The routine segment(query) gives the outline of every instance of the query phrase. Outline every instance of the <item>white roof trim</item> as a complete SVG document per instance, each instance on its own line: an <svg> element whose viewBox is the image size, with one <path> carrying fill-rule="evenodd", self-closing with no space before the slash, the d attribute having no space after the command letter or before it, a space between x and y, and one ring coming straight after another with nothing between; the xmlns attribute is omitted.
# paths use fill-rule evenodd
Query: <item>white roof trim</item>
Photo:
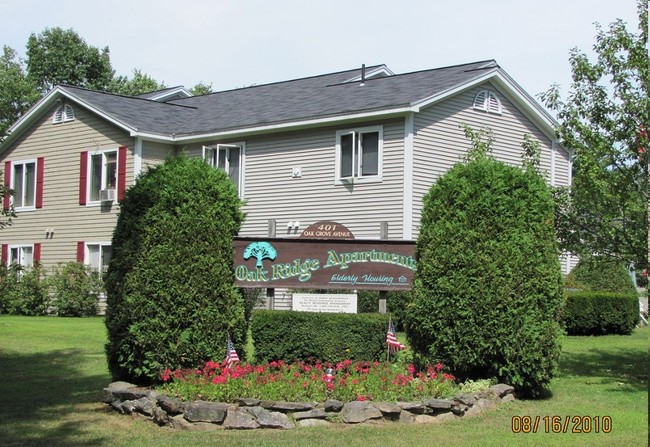
<svg viewBox="0 0 650 447"><path fill-rule="evenodd" d="M422 109L447 98L487 81L494 81L513 95L509 97L515 100L518 106L525 110L529 111L529 118L531 114L535 121L542 125L549 137L555 138L555 127L557 124L553 118L537 104L535 100L531 97L508 76L502 70L495 68L484 75L470 82L460 85L448 90L423 99L412 104L418 113Z"/></svg>
<svg viewBox="0 0 650 447"><path fill-rule="evenodd" d="M168 90L162 91L156 95L151 96L146 98L148 100L160 101L175 95L181 93L186 97L191 97L193 96L183 85L178 87L174 88Z"/></svg>

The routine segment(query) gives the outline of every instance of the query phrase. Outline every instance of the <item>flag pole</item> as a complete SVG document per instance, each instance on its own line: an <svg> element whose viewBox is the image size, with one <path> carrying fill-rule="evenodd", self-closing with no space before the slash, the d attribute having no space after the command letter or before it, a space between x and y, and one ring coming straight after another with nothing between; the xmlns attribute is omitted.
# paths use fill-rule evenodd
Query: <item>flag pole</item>
<svg viewBox="0 0 650 447"><path fill-rule="evenodd" d="M390 345L387 341L387 364L390 360ZM389 328L390 330L390 326L391 316L389 313Z"/></svg>

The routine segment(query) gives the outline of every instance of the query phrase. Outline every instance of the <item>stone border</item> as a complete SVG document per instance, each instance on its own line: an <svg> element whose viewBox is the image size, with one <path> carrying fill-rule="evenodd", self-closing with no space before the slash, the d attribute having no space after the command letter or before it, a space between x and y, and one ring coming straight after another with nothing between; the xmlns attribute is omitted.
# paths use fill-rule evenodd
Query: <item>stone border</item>
<svg viewBox="0 0 650 447"><path fill-rule="evenodd" d="M335 400L329 400L323 403L268 401L242 398L236 403L225 403L201 401L185 402L124 382L114 382L104 389L105 397L104 402L118 412L150 420L159 425L190 431L207 431L219 429L254 429L263 428L292 429L300 427L325 426L335 423L350 424L387 421L402 423L438 423L462 417L475 415L498 404L515 400L514 387L504 384L498 384L485 391L470 394L462 393L451 399L428 399L421 401L391 403L366 401L343 402Z"/></svg>

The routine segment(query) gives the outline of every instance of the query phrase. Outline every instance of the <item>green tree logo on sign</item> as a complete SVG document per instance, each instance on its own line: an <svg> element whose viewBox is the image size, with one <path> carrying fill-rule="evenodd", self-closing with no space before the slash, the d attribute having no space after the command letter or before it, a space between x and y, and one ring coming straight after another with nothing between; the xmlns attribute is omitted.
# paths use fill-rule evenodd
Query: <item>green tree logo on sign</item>
<svg viewBox="0 0 650 447"><path fill-rule="evenodd" d="M254 242L248 245L245 249L243 255L244 260L248 260L252 257L257 260L256 264L256 268L263 268L263 260L266 259L275 260L277 256L277 253L274 247L268 242L263 241L261 242Z"/></svg>

